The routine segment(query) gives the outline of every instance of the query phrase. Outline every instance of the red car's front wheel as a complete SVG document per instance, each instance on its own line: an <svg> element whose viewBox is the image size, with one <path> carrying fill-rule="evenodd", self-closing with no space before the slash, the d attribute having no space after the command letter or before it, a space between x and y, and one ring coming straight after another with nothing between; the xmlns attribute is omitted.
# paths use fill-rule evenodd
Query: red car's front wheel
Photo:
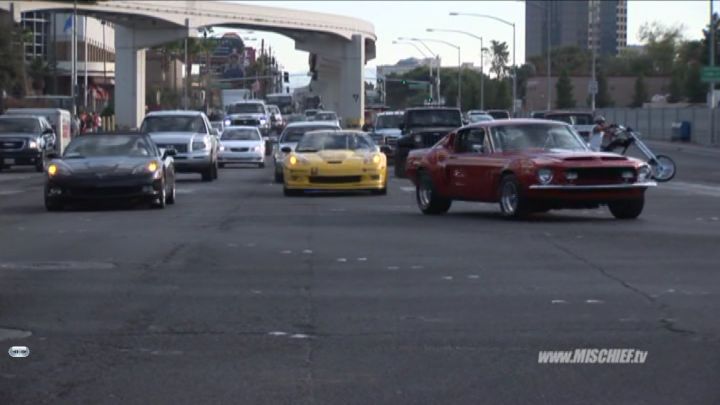
<svg viewBox="0 0 720 405"><path fill-rule="evenodd" d="M502 215L507 218L519 218L524 216L529 213L530 209L526 200L522 195L521 188L519 183L515 175L509 174L503 177L500 184L499 195L500 196L499 203Z"/></svg>

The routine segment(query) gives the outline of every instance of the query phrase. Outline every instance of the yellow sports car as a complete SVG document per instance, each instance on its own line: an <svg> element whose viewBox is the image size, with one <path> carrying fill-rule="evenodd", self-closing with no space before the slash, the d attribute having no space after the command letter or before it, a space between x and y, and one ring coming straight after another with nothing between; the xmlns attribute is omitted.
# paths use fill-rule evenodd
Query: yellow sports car
<svg viewBox="0 0 720 405"><path fill-rule="evenodd" d="M366 133L358 131L334 130L319 130L306 133L298 143L294 151L288 150L283 165L284 195L289 196L300 194L305 190L324 190L335 191L358 190L369 190L375 194L387 194L387 162L386 157Z"/></svg>

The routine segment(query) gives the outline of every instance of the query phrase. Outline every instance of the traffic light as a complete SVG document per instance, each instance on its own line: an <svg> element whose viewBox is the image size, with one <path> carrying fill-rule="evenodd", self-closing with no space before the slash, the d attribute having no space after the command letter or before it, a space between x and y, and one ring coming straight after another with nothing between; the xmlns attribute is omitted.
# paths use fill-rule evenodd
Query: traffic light
<svg viewBox="0 0 720 405"><path fill-rule="evenodd" d="M289 81L289 72L283 72L283 79L284 83L288 83Z"/></svg>

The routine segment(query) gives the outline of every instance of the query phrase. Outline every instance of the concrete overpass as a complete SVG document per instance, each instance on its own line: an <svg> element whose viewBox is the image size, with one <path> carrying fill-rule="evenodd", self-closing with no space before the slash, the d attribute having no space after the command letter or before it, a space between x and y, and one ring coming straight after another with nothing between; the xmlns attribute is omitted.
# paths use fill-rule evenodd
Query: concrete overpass
<svg viewBox="0 0 720 405"><path fill-rule="evenodd" d="M295 49L315 53L318 81L313 83L314 92L321 96L326 109L333 109L348 122L362 123L364 107L364 64L375 57L375 33L372 23L350 17L272 7L209 1L116 0L77 4L77 13L103 19L115 23L116 75L115 103L116 121L120 126L137 127L144 116L145 94L145 52L147 48L198 34L198 30L204 27L216 27L250 29L279 33L294 39ZM14 20L19 22L22 13L36 11L73 12L73 1L18 1L0 0L0 9L12 13Z"/></svg>

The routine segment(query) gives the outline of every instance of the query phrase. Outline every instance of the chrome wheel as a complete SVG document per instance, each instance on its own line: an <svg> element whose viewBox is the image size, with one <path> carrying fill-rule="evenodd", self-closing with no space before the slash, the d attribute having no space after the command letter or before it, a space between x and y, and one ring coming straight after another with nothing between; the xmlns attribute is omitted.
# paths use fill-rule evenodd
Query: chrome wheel
<svg viewBox="0 0 720 405"><path fill-rule="evenodd" d="M418 195L421 207L424 209L428 209L432 200L432 189L429 184L427 180L423 179L419 185Z"/></svg>
<svg viewBox="0 0 720 405"><path fill-rule="evenodd" d="M501 199L501 203L503 211L506 215L514 215L516 212L519 198L518 193L517 187L514 182L508 181L503 185Z"/></svg>
<svg viewBox="0 0 720 405"><path fill-rule="evenodd" d="M663 155L657 155L655 160L651 162L652 174L654 179L660 182L665 182L671 180L675 176L676 172L676 167L675 163L672 159L667 156Z"/></svg>

